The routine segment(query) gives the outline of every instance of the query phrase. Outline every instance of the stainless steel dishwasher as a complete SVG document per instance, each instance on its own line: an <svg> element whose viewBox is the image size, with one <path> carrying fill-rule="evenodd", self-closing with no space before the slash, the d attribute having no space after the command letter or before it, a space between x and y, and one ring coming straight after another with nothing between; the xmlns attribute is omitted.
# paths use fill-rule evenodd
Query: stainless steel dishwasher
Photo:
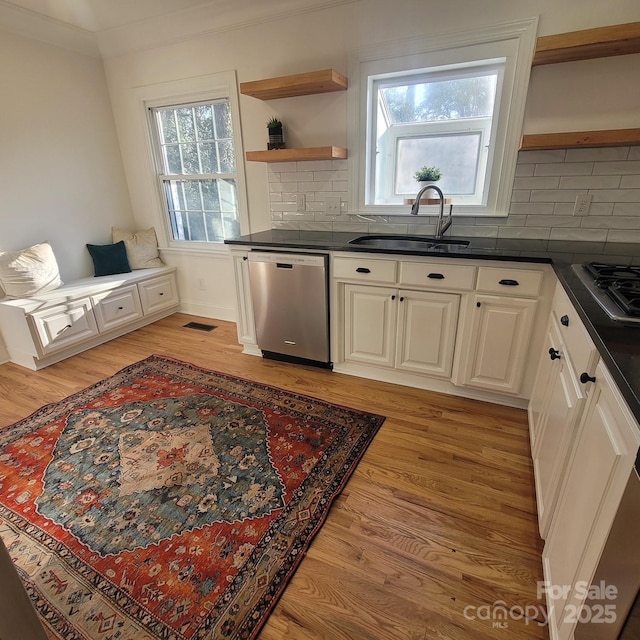
<svg viewBox="0 0 640 640"><path fill-rule="evenodd" d="M328 254L277 253L253 251L248 254L250 280L257 340L264 357L294 361L307 361L330 368L328 284Z"/></svg>

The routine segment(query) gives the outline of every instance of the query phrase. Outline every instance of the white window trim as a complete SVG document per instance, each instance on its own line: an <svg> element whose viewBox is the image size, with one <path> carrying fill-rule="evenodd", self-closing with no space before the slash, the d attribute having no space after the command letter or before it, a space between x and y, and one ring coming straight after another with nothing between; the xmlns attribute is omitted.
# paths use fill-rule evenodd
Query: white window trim
<svg viewBox="0 0 640 640"><path fill-rule="evenodd" d="M212 100L227 96L230 102L236 160L236 184L238 203L238 217L242 235L250 233L247 193L244 169L244 152L242 143L238 89L236 72L232 70L204 76L140 87L135 90L138 101L139 120L144 131L147 154L147 166L150 179L153 183L153 206L156 219L166 246L188 252L201 251L209 253L228 253L228 246L223 243L215 243L173 240L166 209L165 197L158 180L155 145L152 136L154 123L149 110L154 107L170 106L181 103L191 103Z"/></svg>
<svg viewBox="0 0 640 640"><path fill-rule="evenodd" d="M350 85L348 91L349 171L349 208L351 212L367 216L384 215L408 215L408 208L399 206L368 205L364 202L367 178L366 157L368 140L367 123L362 121L367 110L369 76L375 65L375 74L397 71L399 58L406 60L403 68L435 67L464 61L464 55L469 61L502 57L506 58L504 73L504 90L499 109L499 123L496 129L494 143L502 158L498 167L489 163L487 173L495 181L486 205L455 205L453 215L478 216L507 216L508 212L524 115L527 90L535 45L538 19L537 17L482 29L459 33L431 35L391 44L370 47L356 51L350 56L349 67ZM456 60L451 59L455 49Z"/></svg>

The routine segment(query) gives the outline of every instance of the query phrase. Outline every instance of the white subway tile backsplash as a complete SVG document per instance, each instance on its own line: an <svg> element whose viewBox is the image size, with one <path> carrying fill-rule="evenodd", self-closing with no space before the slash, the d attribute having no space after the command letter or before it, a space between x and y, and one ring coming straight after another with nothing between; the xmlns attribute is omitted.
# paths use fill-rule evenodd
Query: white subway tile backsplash
<svg viewBox="0 0 640 640"><path fill-rule="evenodd" d="M593 171L594 175L602 175L617 174L621 175L632 174L640 174L640 160L636 161L616 162L599 162L595 163Z"/></svg>
<svg viewBox="0 0 640 640"><path fill-rule="evenodd" d="M592 175L594 163L590 162L568 163L564 163L537 164L534 173L535 176L552 176L575 175Z"/></svg>
<svg viewBox="0 0 640 640"><path fill-rule="evenodd" d="M549 238L550 240L573 241L590 241L601 242L606 241L607 235L607 231L605 230L594 229L552 228Z"/></svg>
<svg viewBox="0 0 640 640"><path fill-rule="evenodd" d="M508 217L455 216L450 234L461 236L573 240L583 240L640 243L640 146L527 151L519 152ZM347 209L349 198L348 159L270 163L267 170L269 207L273 228L329 230L361 232L434 234L436 208L417 218L410 216L374 216L350 214ZM589 193L593 198L586 216L574 216L575 198L579 193ZM327 216L324 211L326 197L339 195L342 202L342 215ZM299 193L306 195L306 210L298 213L296 200Z"/></svg>
<svg viewBox="0 0 640 640"><path fill-rule="evenodd" d="M564 176L560 178L559 188L562 189L588 190L595 189L617 189L620 185L620 175L611 175L609 176Z"/></svg>
<svg viewBox="0 0 640 640"><path fill-rule="evenodd" d="M613 161L626 160L629 152L629 147L611 147L589 148L585 148L567 149L565 161L570 162L601 161Z"/></svg>

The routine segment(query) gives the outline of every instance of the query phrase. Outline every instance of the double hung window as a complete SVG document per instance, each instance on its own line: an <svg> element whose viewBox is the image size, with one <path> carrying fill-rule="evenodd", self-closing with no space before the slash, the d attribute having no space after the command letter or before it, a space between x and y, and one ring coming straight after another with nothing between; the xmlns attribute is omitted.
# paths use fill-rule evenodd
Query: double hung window
<svg viewBox="0 0 640 640"><path fill-rule="evenodd" d="M218 243L227 238L240 236L237 166L233 121L229 97L212 100L181 104L164 105L150 108L156 160L157 176L163 196L171 239L175 241Z"/></svg>

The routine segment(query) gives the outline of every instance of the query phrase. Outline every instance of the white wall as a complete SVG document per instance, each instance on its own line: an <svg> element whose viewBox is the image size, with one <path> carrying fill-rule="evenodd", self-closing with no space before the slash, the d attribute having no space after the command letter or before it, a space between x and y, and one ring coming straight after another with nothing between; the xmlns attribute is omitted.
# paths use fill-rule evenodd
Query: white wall
<svg viewBox="0 0 640 640"><path fill-rule="evenodd" d="M586 3L582 0L531 0L527 3L502 0L484 2L480 13L472 0L434 0L428 4L420 0L359 0L324 9L299 13L253 24L248 13L244 26L220 32L215 11L181 12L179 28L168 18L153 21L153 35L149 29L140 32L143 45L137 44L133 27L100 35L100 48L108 54L105 65L135 216L139 226L160 226L158 201L148 162L146 145L140 130L140 105L135 96L141 87L235 69L239 82L333 67L346 75L350 52L358 48L437 33L461 31L539 15L539 36L640 20L640 6L636 0L613 0L607 3ZM534 68L532 74L524 128L525 133L637 127L637 114L640 107L640 83L628 82L636 76L640 55L615 58ZM245 150L266 149L266 119L276 114L284 121L287 147L333 145L347 146L347 92L264 102L240 95L242 131ZM300 223L295 215L283 218L268 194L276 166L246 162L246 171L250 225L253 232L276 226L307 228L322 226L313 215ZM192 267L190 275L208 277L205 290L192 286L189 292L192 307L202 309L225 306L223 300L232 300L230 273L217 258L189 260L184 254L179 261ZM359 222L355 217L342 216L341 228ZM184 38L189 29L199 32L197 37ZM169 254L162 254L169 263L175 259ZM474 221L466 220L465 225L474 227Z"/></svg>
<svg viewBox="0 0 640 640"><path fill-rule="evenodd" d="M106 83L102 61L98 58L82 55L0 30L0 73L3 89L0 125L0 178L2 186L0 200L0 251L16 250L44 240L51 242L64 281L68 281L94 274L85 243L110 243L111 226L132 227L133 219Z"/></svg>

